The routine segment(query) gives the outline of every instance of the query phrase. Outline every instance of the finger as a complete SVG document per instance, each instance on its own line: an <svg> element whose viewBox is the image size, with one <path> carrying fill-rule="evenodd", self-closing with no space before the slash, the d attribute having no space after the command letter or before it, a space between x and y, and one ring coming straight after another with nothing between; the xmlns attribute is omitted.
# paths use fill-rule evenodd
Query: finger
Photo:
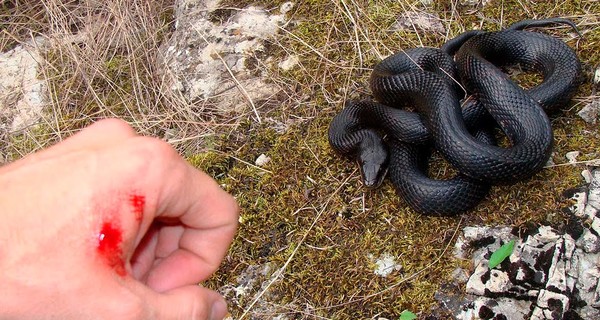
<svg viewBox="0 0 600 320"><path fill-rule="evenodd" d="M136 135L135 130L124 121L117 119L105 119L96 122L72 136L57 144L51 147L29 155L20 161L10 164L13 169L28 163L45 160L60 155L78 150L91 149L114 143Z"/></svg>
<svg viewBox="0 0 600 320"><path fill-rule="evenodd" d="M82 148L95 148L111 144L115 142L120 142L127 138L136 136L136 133L132 127L125 121L118 119L103 119L96 122L58 144L41 152L47 155L63 153Z"/></svg>
<svg viewBox="0 0 600 320"><path fill-rule="evenodd" d="M163 291L185 285L197 283L209 277L219 266L232 240L236 230L239 209L233 197L221 189L214 180L186 163L182 163L182 167L174 173L163 175L163 187L156 213L157 219L179 220L185 227L179 236L178 246L174 248L171 241L159 241L156 251L156 256L162 258L149 273L147 281L148 285L158 291Z"/></svg>
<svg viewBox="0 0 600 320"><path fill-rule="evenodd" d="M1 168L4 170L11 169L15 169L29 163L46 160L53 157L77 150L93 148L97 148L103 145L107 145L136 135L135 131L124 121L117 119L105 119L97 122L85 128L79 132L63 141L46 149L41 150L25 157L19 161L13 162Z"/></svg>
<svg viewBox="0 0 600 320"><path fill-rule="evenodd" d="M159 231L157 224L155 222L146 233L135 249L130 261L131 264L132 276L139 281L146 283L148 273L151 269L154 263L156 257L155 255Z"/></svg>
<svg viewBox="0 0 600 320"><path fill-rule="evenodd" d="M154 293L149 293L152 297L152 301L155 308L156 319L198 319L223 320L227 313L227 305L224 299L216 292L197 285L191 285L171 290L162 294Z"/></svg>

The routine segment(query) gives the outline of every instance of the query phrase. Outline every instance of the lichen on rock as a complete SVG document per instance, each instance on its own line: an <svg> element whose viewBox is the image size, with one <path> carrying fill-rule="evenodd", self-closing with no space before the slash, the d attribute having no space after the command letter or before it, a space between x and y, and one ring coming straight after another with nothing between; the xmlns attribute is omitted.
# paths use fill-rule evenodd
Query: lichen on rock
<svg viewBox="0 0 600 320"><path fill-rule="evenodd" d="M458 319L494 318L515 319L561 319L571 317L579 317L585 319L597 319L600 315L600 240L598 234L600 223L597 216L600 209L600 169L595 169L591 174L592 179L587 187L576 193L579 205L571 209L576 220L588 222L570 230L558 230L549 226L541 226L527 231L525 235L512 234L512 228L469 227L465 228L455 247L456 256L463 259L471 252L475 269L466 284L466 292L471 295L471 300L461 311L456 313ZM487 262L492 253L503 243L507 242L511 238L520 238L512 255L495 269L489 269Z"/></svg>
<svg viewBox="0 0 600 320"><path fill-rule="evenodd" d="M172 93L182 96L190 102L211 100L219 111L238 111L253 101L267 98L277 92L277 87L265 80L265 76L249 71L245 64L249 56L265 51L264 41L277 34L281 25L285 23L285 14L272 14L263 9L252 6L237 10L219 8L218 1L178 0L176 4L175 30L170 39L161 49L161 59L164 64L164 73L168 79ZM228 17L219 20L214 16L232 14ZM291 5L287 3L283 12Z"/></svg>
<svg viewBox="0 0 600 320"><path fill-rule="evenodd" d="M43 38L36 38L31 41L21 44L6 52L0 54L0 120L0 137L8 133L16 133L34 124L38 121L42 114L43 107L46 103L46 85L44 81L39 78L39 65L42 60L39 50L43 45Z"/></svg>

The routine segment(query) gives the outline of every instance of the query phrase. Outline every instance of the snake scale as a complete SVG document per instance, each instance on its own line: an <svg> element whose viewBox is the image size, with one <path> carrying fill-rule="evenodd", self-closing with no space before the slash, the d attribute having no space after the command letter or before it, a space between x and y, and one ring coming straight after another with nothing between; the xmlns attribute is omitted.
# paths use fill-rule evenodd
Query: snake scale
<svg viewBox="0 0 600 320"><path fill-rule="evenodd" d="M542 169L551 155L553 140L551 124L546 112L555 110L567 104L578 89L581 76L581 64L575 52L561 40L542 33L526 30L531 27L542 27L554 24L566 24L577 30L570 20L559 18L520 21L500 31L488 32L478 30L468 31L447 42L440 49L423 47L404 50L383 60L375 66L369 81L373 100L348 100L341 111L331 121L328 133L329 144L339 153L358 162L365 187L374 188L381 184L387 173L398 194L418 213L435 215L454 215L471 209L485 198L492 184L508 184L530 178ZM453 178L440 180L427 176L429 158L434 149L459 172ZM525 90L515 83L503 70L517 65L524 70L541 74L543 80L535 87ZM496 146L493 128L499 128L510 141L509 147Z"/></svg>

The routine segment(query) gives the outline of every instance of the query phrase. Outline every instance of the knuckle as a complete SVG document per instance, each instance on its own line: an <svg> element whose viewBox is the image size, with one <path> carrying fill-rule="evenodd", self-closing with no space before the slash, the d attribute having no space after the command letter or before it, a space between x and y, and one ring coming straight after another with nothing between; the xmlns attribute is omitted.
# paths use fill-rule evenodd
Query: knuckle
<svg viewBox="0 0 600 320"><path fill-rule="evenodd" d="M189 304L191 306L190 315L192 319L207 319L209 316L209 307L205 296L199 291L194 295L190 295L190 299Z"/></svg>
<svg viewBox="0 0 600 320"><path fill-rule="evenodd" d="M137 138L135 142L139 148L139 150L146 154L147 156L161 159L164 158L172 158L179 157L175 150L167 143L159 139L150 137L142 137Z"/></svg>
<svg viewBox="0 0 600 320"><path fill-rule="evenodd" d="M148 309L143 299L133 294L129 294L122 299L119 299L119 304L112 304L112 309L110 313L112 314L109 318L115 319L119 319L140 320L149 318Z"/></svg>
<svg viewBox="0 0 600 320"><path fill-rule="evenodd" d="M125 121L121 119L115 118L106 118L108 119L103 119L96 122L96 126L100 126L104 129L102 130L111 131L116 131L126 133L130 133L134 132L133 128Z"/></svg>
<svg viewBox="0 0 600 320"><path fill-rule="evenodd" d="M130 153L128 157L130 161L136 162L146 169L150 163L154 169L165 168L174 162L180 159L180 158L176 151L167 143L158 139L149 137L137 137L131 141L133 148L128 149Z"/></svg>

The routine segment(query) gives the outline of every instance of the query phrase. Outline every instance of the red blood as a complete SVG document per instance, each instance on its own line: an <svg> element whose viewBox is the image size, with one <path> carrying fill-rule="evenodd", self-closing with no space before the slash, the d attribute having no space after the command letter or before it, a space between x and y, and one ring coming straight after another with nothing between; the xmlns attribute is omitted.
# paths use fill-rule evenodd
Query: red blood
<svg viewBox="0 0 600 320"><path fill-rule="evenodd" d="M141 195L134 194L130 196L129 201L131 206L132 206L136 221L141 222L141 221L143 217L145 202L145 196Z"/></svg>
<svg viewBox="0 0 600 320"><path fill-rule="evenodd" d="M97 251L109 267L113 268L118 275L125 276L127 273L125 269L125 264L123 258L123 253L121 245L122 243L122 230L118 227L109 222L104 222L98 236L98 242Z"/></svg>

